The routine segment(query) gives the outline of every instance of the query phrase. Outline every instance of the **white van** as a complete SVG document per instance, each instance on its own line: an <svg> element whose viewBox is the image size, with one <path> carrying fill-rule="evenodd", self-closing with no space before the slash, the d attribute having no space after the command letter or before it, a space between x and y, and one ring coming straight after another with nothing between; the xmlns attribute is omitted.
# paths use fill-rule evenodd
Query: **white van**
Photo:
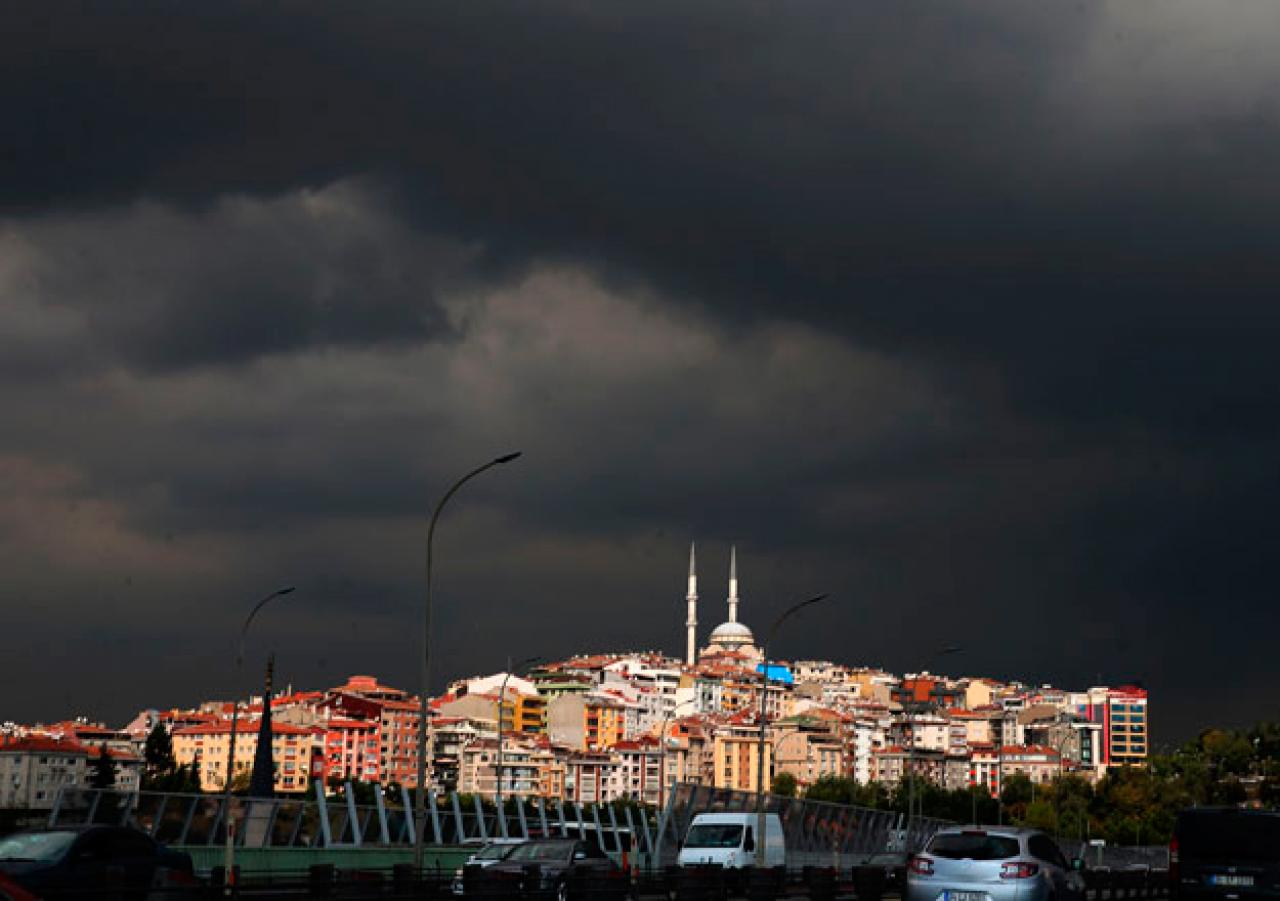
<svg viewBox="0 0 1280 901"><path fill-rule="evenodd" d="M719 865L727 869L748 867L755 865L758 819L757 814L746 812L729 813L702 813L695 816L679 851L678 862L679 866ZM781 823L777 814L765 814L765 863L767 867L780 867L786 864L785 841Z"/></svg>

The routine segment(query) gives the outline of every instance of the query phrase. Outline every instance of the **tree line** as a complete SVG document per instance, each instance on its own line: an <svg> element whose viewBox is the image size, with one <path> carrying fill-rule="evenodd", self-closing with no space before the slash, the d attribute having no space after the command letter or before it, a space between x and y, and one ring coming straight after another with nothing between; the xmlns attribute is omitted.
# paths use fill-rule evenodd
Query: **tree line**
<svg viewBox="0 0 1280 901"><path fill-rule="evenodd" d="M1151 756L1146 766L1112 768L1096 785L1076 774L1066 774L1047 783L1034 784L1022 773L1007 776L999 799L979 787L948 790L920 778L910 787L907 779L891 789L877 783L861 784L844 777L822 777L803 792L805 798L895 811L906 814L909 795L914 795L918 815L966 823L994 824L999 821L1041 829L1063 838L1085 840L1101 838L1114 845L1162 845L1170 840L1178 811L1194 806L1223 805L1280 806L1280 723L1262 722L1247 730L1209 729L1170 753ZM794 777L784 772L774 780L773 792L791 796L798 794Z"/></svg>

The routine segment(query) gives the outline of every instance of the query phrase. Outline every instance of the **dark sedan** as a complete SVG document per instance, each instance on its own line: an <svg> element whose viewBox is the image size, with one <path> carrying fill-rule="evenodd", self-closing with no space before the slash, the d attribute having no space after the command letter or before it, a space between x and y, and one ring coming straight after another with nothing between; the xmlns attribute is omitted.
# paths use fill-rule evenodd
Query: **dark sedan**
<svg viewBox="0 0 1280 901"><path fill-rule="evenodd" d="M88 826L27 831L0 838L0 871L16 884L40 897L51 898L92 893L98 897L142 899L170 889L181 890L195 885L192 862L189 855L167 849L136 829L112 826Z"/></svg>
<svg viewBox="0 0 1280 901"><path fill-rule="evenodd" d="M622 872L593 840L557 839L542 839L527 842L517 846L501 861L489 867L484 873L487 878L523 879L532 872L537 874L537 884L524 884L525 894L542 894L558 901L570 901L574 885L580 880L588 880L594 877L621 878Z"/></svg>

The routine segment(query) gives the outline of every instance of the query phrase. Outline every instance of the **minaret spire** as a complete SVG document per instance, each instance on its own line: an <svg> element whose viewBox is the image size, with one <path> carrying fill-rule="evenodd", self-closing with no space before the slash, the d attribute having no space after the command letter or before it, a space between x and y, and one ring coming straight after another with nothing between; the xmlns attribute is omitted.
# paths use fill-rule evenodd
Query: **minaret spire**
<svg viewBox="0 0 1280 901"><path fill-rule="evenodd" d="M695 543L691 541L689 560L688 586L686 599L687 603L687 665L693 665L696 661L696 637L697 617L696 612L698 596L697 591L696 558L696 550Z"/></svg>
<svg viewBox="0 0 1280 901"><path fill-rule="evenodd" d="M736 545L731 547L731 556L729 576L729 591L728 604L729 614L728 616L729 622L737 622L737 610L739 601L738 594L738 583L736 565Z"/></svg>

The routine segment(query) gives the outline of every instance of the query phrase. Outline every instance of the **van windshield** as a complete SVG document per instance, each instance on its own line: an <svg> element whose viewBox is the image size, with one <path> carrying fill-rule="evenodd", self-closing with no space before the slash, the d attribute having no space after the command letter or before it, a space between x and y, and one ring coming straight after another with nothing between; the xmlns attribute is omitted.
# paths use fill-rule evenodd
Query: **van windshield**
<svg viewBox="0 0 1280 901"><path fill-rule="evenodd" d="M1015 837L992 835L981 832L967 832L963 833L945 833L934 836L927 849L928 853L937 857L952 859L965 859L981 861L1006 859L1018 856L1020 850L1018 841Z"/></svg>
<svg viewBox="0 0 1280 901"><path fill-rule="evenodd" d="M703 823L694 825L689 832L685 844L685 848L736 848L740 845L743 828L740 824L728 824Z"/></svg>
<svg viewBox="0 0 1280 901"><path fill-rule="evenodd" d="M1185 861L1200 860L1266 862L1280 862L1280 816L1273 814L1230 811L1188 811L1180 814L1176 829L1180 858Z"/></svg>

